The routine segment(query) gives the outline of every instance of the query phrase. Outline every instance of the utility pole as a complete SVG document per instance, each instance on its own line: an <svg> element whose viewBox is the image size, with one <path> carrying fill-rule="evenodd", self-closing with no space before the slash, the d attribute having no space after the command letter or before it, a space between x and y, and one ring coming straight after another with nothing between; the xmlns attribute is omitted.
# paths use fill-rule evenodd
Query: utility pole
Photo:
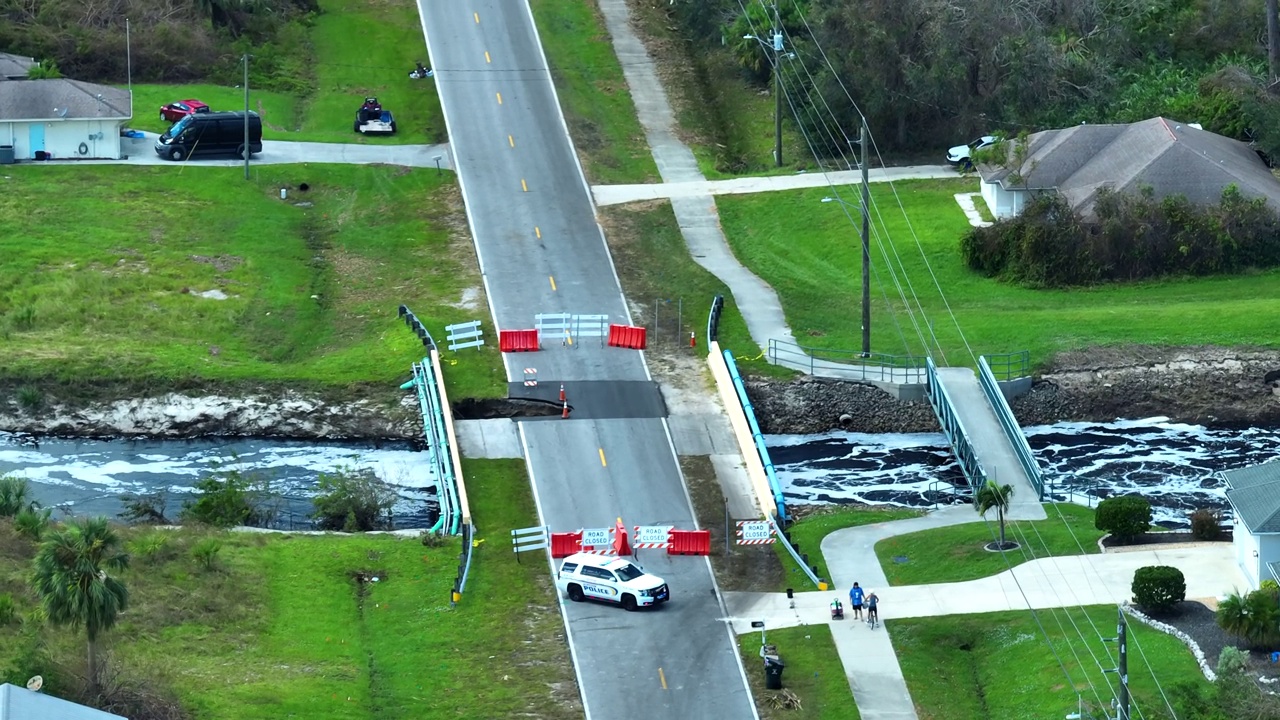
<svg viewBox="0 0 1280 720"><path fill-rule="evenodd" d="M861 238L862 262L862 357L869 358L871 350L871 331L869 273L870 256L869 251L869 196L868 173L868 128L864 117L860 133L861 175L861 207L862 217Z"/></svg>
<svg viewBox="0 0 1280 720"><path fill-rule="evenodd" d="M246 181L250 179L249 161L251 152L250 150L249 109L250 109L249 100L248 63L250 55L246 52L243 57L244 109L244 134L243 145L244 177Z"/></svg>
<svg viewBox="0 0 1280 720"><path fill-rule="evenodd" d="M130 28L130 21L126 17L126 45L127 79L128 91L130 95L131 108L132 110L132 94L131 71L131 51Z"/></svg>
<svg viewBox="0 0 1280 720"><path fill-rule="evenodd" d="M776 167L783 167L782 134L783 92L781 74L781 61L783 57L783 40L782 25L777 1L775 0L773 9L775 26L773 36L774 76L775 112L775 159Z"/></svg>
<svg viewBox="0 0 1280 720"><path fill-rule="evenodd" d="M1117 720L1130 720L1130 697L1127 682L1127 623L1122 609L1117 607L1118 617L1118 633L1117 637L1118 651L1118 662L1117 671L1119 679L1119 701L1117 713Z"/></svg>

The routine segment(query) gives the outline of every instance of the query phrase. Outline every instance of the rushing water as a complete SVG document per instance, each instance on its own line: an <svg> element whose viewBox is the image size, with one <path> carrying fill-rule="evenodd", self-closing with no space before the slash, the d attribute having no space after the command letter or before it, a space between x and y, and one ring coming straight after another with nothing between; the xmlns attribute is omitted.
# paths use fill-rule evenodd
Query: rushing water
<svg viewBox="0 0 1280 720"><path fill-rule="evenodd" d="M1083 503L1117 493L1139 493L1151 500L1157 521L1167 524L1185 524L1187 511L1200 507L1226 508L1224 488L1213 473L1280 458L1280 429L1220 430L1169 422L1164 417L1108 423L1068 423L1024 428L1029 442L1046 475L1057 482L1059 497ZM779 435L766 438L786 498L795 503L862 503L931 506L938 495L942 502L957 501L951 489L965 482L943 434L865 434L836 432L820 435Z"/></svg>
<svg viewBox="0 0 1280 720"><path fill-rule="evenodd" d="M29 478L36 499L48 507L57 507L70 514L115 516L122 510L121 495L165 490L169 497L166 514L174 519L200 479L219 472L235 470L267 480L280 516L279 527L306 529L318 475L343 468L367 469L395 488L400 498L393 511L397 528L429 527L438 514L434 481L425 457L406 444L321 443L283 440L206 438L186 440L93 440L21 437L0 432L0 473Z"/></svg>

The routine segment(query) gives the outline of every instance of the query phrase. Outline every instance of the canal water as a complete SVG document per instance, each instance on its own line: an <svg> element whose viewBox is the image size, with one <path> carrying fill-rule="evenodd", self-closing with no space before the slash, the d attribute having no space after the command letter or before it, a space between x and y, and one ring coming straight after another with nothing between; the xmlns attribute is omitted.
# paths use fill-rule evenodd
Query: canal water
<svg viewBox="0 0 1280 720"><path fill-rule="evenodd" d="M1057 481L1060 497L1087 505L1111 494L1139 493L1151 500L1156 521L1164 525L1186 525L1186 513L1199 507L1227 508L1223 486L1214 473L1280 458L1280 429L1255 428L1226 430L1169 422L1165 417L1102 423L1065 423L1024 428L1030 446L1048 477ZM865 434L834 432L821 435L774 435L766 438L786 498L795 503L860 503L932 507L936 496L955 502L953 489L965 482L942 434Z"/></svg>
<svg viewBox="0 0 1280 720"><path fill-rule="evenodd" d="M276 526L286 529L309 529L309 515L318 476L341 469L367 469L394 488L400 497L393 511L397 528L429 528L438 515L434 480L424 454L416 451L407 443L320 443L290 440L205 438L186 440L129 439L95 440L29 437L0 433L0 473L28 478L36 499L47 507L55 507L55 518L63 514L116 516L123 508L121 496L165 490L168 496L167 517L176 520L184 500L191 498L195 484L207 476L234 470L266 481L280 520Z"/></svg>

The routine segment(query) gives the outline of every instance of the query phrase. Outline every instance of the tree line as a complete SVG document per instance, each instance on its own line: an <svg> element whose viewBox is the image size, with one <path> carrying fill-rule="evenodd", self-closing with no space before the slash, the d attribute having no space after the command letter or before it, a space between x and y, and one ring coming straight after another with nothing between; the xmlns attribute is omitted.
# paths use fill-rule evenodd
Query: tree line
<svg viewBox="0 0 1280 720"><path fill-rule="evenodd" d="M733 0L681 0L669 12L685 35L700 45L728 43L738 56L745 73L762 85L769 81L772 51L743 35L757 35L781 26L792 60L782 60L783 87L796 110L790 116L825 153L836 155L856 137L862 110L882 151L908 151L949 145L989 131L1011 137L1023 132L1088 123L1132 122L1159 115L1203 124L1205 129L1280 150L1280 107L1268 92L1266 13L1263 0L979 0L782 0L765 4Z"/></svg>

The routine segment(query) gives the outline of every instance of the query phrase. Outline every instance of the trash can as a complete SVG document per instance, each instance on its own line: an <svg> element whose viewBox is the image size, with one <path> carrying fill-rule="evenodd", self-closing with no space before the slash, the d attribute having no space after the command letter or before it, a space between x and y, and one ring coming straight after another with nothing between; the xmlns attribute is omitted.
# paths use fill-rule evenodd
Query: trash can
<svg viewBox="0 0 1280 720"><path fill-rule="evenodd" d="M782 689L782 675L785 664L776 656L767 656L764 658L765 680L765 688L771 690L778 690Z"/></svg>
<svg viewBox="0 0 1280 720"><path fill-rule="evenodd" d="M10 165L15 164L15 153L14 146L10 145L0 145L0 165Z"/></svg>

